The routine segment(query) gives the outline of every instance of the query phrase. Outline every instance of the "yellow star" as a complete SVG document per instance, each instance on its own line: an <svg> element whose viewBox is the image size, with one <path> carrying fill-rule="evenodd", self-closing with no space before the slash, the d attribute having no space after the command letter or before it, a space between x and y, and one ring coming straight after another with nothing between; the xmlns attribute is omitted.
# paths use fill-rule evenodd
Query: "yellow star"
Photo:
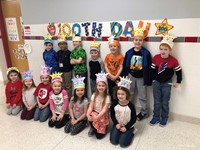
<svg viewBox="0 0 200 150"><path fill-rule="evenodd" d="M155 34L155 35L164 34L162 35L167 35L169 30L171 30L174 26L168 24L167 19L166 17L162 22L163 23L155 23L156 28L157 26L157 30Z"/></svg>

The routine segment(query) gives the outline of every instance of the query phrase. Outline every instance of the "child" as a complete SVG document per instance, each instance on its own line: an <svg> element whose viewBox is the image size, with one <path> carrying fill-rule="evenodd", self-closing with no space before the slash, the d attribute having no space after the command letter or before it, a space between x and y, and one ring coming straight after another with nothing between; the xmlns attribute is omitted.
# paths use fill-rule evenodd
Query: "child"
<svg viewBox="0 0 200 150"><path fill-rule="evenodd" d="M115 145L120 144L121 147L125 147L129 146L134 136L134 132L133 134L134 129L134 125L136 121L137 118L136 113L135 106L129 101L131 97L130 90L130 83L133 81L131 81L127 78L121 78L120 76L120 82L118 83L118 87L115 88L114 96L117 101L116 101L111 105L110 110L111 118L113 122L113 125L110 134L110 142Z"/></svg>
<svg viewBox="0 0 200 150"><path fill-rule="evenodd" d="M110 53L106 55L105 62L104 60L105 65L105 69L108 74L108 83L109 93L111 97L112 102L113 100L113 88L116 86L117 80L119 77L121 73L123 68L123 64L124 58L122 54L120 54L120 44L118 40L114 39L114 37L111 37L107 40L109 40L108 44L109 44Z"/></svg>
<svg viewBox="0 0 200 150"><path fill-rule="evenodd" d="M33 76L31 72L27 70L27 72L26 70L23 74L24 81L23 79L23 102L25 106L25 107L21 114L21 119L24 120L31 120L34 116L35 111L36 109L37 101L35 96L33 95L36 88L33 78Z"/></svg>
<svg viewBox="0 0 200 150"><path fill-rule="evenodd" d="M91 100L87 113L87 117L91 126L90 131L89 129L88 136L90 137L94 135L95 134L97 139L102 139L106 134L106 130L109 124L110 119L109 118L109 114L108 110L110 103L110 98L107 92L107 74L103 73L99 73L95 75L97 76L96 83L96 88L95 93L91 96Z"/></svg>
<svg viewBox="0 0 200 150"><path fill-rule="evenodd" d="M75 72L75 76L78 75L82 77L85 77L84 84L85 82L85 93L87 96L87 73L86 58L86 54L85 50L81 47L82 42L81 41L81 37L79 36L73 36L73 44L74 48L71 53L70 56L70 62L73 66L74 72Z"/></svg>
<svg viewBox="0 0 200 150"><path fill-rule="evenodd" d="M21 80L21 75L19 71L16 67L9 67L7 71L7 77L9 81L6 85L5 91L6 99L7 113L9 115L17 115L22 109L23 104L22 99L22 85L23 87Z"/></svg>
<svg viewBox="0 0 200 150"><path fill-rule="evenodd" d="M57 55L54 49L53 50L53 45L52 36L48 35L46 36L44 36L44 41L45 51L43 53L43 59L45 63L45 65L50 67L51 69L51 73L56 72L58 68L57 57Z"/></svg>
<svg viewBox="0 0 200 150"><path fill-rule="evenodd" d="M34 116L34 120L36 121L40 120L40 122L43 122L47 120L49 116L50 112L49 103L49 94L52 89L50 81L50 68L45 66L42 66L41 74L40 76L41 82L37 87L34 93L34 94L36 97L38 106L37 107Z"/></svg>
<svg viewBox="0 0 200 150"><path fill-rule="evenodd" d="M154 125L160 122L160 126L162 126L162 127L167 125L169 110L169 102L171 93L172 79L175 70L177 76L177 80L175 84L173 85L176 89L178 87L182 80L182 70L177 60L177 59L170 55L170 53L172 50L174 44L172 40L176 38L172 35L166 35L161 42L159 47L160 51L160 54L155 55L153 59L152 65L153 87L154 104L153 117L151 121L150 120L150 125ZM160 119L161 116L161 121Z"/></svg>
<svg viewBox="0 0 200 150"><path fill-rule="evenodd" d="M85 85L83 81L84 79L84 77L81 77L77 76L73 79L72 80L74 84L74 95L71 99L69 108L70 112L70 118L71 118L68 122L65 127L65 133L67 133L71 132L71 135L75 135L79 133L86 127L87 121L86 115L88 107L88 99L84 96L85 94Z"/></svg>
<svg viewBox="0 0 200 150"><path fill-rule="evenodd" d="M71 51L69 51L67 45L68 47L67 42L65 36L61 34L61 35L58 36L58 45L60 49L57 53L57 58L59 66L58 67L58 72L62 72L62 80L64 89L68 92L68 96L70 100L72 93L72 80L71 82L72 75L72 71L73 67L70 63L70 57Z"/></svg>
<svg viewBox="0 0 200 150"><path fill-rule="evenodd" d="M90 80L91 92L92 94L95 90L94 86L95 88L96 86L96 74L102 72L100 71L104 71L103 62L101 58L100 57L100 53L99 49L100 43L98 42L91 42L90 45L90 53L91 57L89 61L90 73Z"/></svg>
<svg viewBox="0 0 200 150"><path fill-rule="evenodd" d="M123 72L123 76L129 76L130 80L132 81L131 86L131 94L132 96L137 88L138 94L138 98L141 105L141 110L139 114L137 116L137 120L139 120L139 121L147 117L147 96L146 87L147 85L151 85L151 55L149 51L145 48L142 46L144 41L144 30L141 28L135 28L134 33L134 37L133 42L135 47L132 48L126 52L124 61Z"/></svg>
<svg viewBox="0 0 200 150"><path fill-rule="evenodd" d="M51 91L49 95L50 103L50 108L52 113L52 117L50 118L48 123L49 127L61 128L62 127L66 124L69 119L69 115L65 113L67 112L66 111L68 106L68 98L67 91L63 89L62 88L62 79L61 77L62 73L56 73L51 75L52 79L52 85L53 91Z"/></svg>

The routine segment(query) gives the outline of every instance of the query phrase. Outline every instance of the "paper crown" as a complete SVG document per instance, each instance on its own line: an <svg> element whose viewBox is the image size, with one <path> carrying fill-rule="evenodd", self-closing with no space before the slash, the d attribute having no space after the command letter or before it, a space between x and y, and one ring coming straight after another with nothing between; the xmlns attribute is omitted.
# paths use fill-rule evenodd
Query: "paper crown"
<svg viewBox="0 0 200 150"><path fill-rule="evenodd" d="M19 73L19 70L15 67L10 67L9 69L8 67L7 74L11 71L15 71Z"/></svg>
<svg viewBox="0 0 200 150"><path fill-rule="evenodd" d="M170 34L166 35L165 35L162 40L160 44L160 45L163 44L167 44L172 50L174 43L173 41L176 37L174 35Z"/></svg>
<svg viewBox="0 0 200 150"><path fill-rule="evenodd" d="M51 71L50 67L46 66L41 66L42 68L40 76L41 75L50 75Z"/></svg>
<svg viewBox="0 0 200 150"><path fill-rule="evenodd" d="M72 36L72 41L81 41L81 36L78 36L73 33Z"/></svg>
<svg viewBox="0 0 200 150"><path fill-rule="evenodd" d="M76 75L78 76L75 76L72 80L74 85L74 89L81 88L85 88L85 84L84 81L85 77L83 77Z"/></svg>
<svg viewBox="0 0 200 150"><path fill-rule="evenodd" d="M62 82L62 77L60 76L64 73L57 72L53 73L52 75L50 75L52 78L51 82L54 83L55 81L59 81Z"/></svg>
<svg viewBox="0 0 200 150"><path fill-rule="evenodd" d="M141 28L138 27L134 29L134 37L139 36L143 38L144 38L144 30L145 29Z"/></svg>
<svg viewBox="0 0 200 150"><path fill-rule="evenodd" d="M66 38L67 37L63 34L59 34L58 37L58 44L62 42L63 42L67 43Z"/></svg>
<svg viewBox="0 0 200 150"><path fill-rule="evenodd" d="M100 82L101 81L105 82L107 85L107 73L101 72L102 73L95 74L97 78L96 79L96 83Z"/></svg>
<svg viewBox="0 0 200 150"><path fill-rule="evenodd" d="M116 37L112 36L108 38L108 43L109 45L120 46L120 44L118 40L114 38Z"/></svg>
<svg viewBox="0 0 200 150"><path fill-rule="evenodd" d="M132 81L127 77L119 77L120 79L120 83L119 81L118 86L126 88L129 90L130 89L130 85Z"/></svg>
<svg viewBox="0 0 200 150"><path fill-rule="evenodd" d="M49 35L43 36L44 38L44 43L48 43L47 42L54 44L53 43L52 37L54 36L52 36L48 34Z"/></svg>
<svg viewBox="0 0 200 150"><path fill-rule="evenodd" d="M90 51L93 50L99 51L99 49L100 43L95 41L94 42L90 42Z"/></svg>
<svg viewBox="0 0 200 150"><path fill-rule="evenodd" d="M28 70L27 70L22 73L23 77L23 79L33 78L32 72Z"/></svg>

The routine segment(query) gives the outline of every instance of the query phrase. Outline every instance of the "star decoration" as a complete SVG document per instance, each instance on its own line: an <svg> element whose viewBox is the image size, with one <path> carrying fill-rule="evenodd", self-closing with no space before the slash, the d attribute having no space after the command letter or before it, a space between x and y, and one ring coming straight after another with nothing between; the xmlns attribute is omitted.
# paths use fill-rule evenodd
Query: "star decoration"
<svg viewBox="0 0 200 150"><path fill-rule="evenodd" d="M155 34L156 35L162 34L163 35L167 35L169 30L171 30L174 26L168 24L167 18L166 18L161 22L163 23L155 23L155 25L157 28L157 30Z"/></svg>

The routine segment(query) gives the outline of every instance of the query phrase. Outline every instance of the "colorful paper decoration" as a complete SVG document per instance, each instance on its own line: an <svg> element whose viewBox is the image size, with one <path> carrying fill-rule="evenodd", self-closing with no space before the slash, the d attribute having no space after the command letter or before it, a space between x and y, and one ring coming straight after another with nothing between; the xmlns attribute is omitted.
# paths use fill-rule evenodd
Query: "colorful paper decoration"
<svg viewBox="0 0 200 150"><path fill-rule="evenodd" d="M81 88L85 88L85 84L84 81L85 77L83 77L76 75L72 80L74 85L74 89Z"/></svg>
<svg viewBox="0 0 200 150"><path fill-rule="evenodd" d="M111 30L111 34L115 37L119 37L121 35L122 31L122 25L120 23L116 22L111 22L110 24ZM116 32L115 28L117 27L118 28L118 32Z"/></svg>
<svg viewBox="0 0 200 150"><path fill-rule="evenodd" d="M99 23L98 29L97 27L96 29L97 23L95 22L93 22L92 29L92 36L95 37L96 33L97 32L98 32L98 36L96 37L101 38L101 36L102 32L101 34L102 28L102 23Z"/></svg>
<svg viewBox="0 0 200 150"><path fill-rule="evenodd" d="M169 25L166 17L162 22L163 23L155 23L155 25L157 28L157 30L155 34L156 35L162 34L163 35L167 35L169 30L171 30L174 26L173 25Z"/></svg>
<svg viewBox="0 0 200 150"><path fill-rule="evenodd" d="M125 27L125 28L123 32L122 36L127 37L125 36L130 35L130 37L133 37L134 36L133 31L134 28L133 27L132 21L127 21Z"/></svg>
<svg viewBox="0 0 200 150"><path fill-rule="evenodd" d="M49 25L47 26L47 30L50 35L53 36L56 34L56 28L54 22L53 22L49 23Z"/></svg>
<svg viewBox="0 0 200 150"><path fill-rule="evenodd" d="M57 81L62 82L62 77L61 77L63 73L57 72L53 73L52 75L50 75L52 78L51 82L53 83L53 82Z"/></svg>
<svg viewBox="0 0 200 150"><path fill-rule="evenodd" d="M62 30L62 33L66 36L64 37L69 37L71 34L71 27L68 23L64 23L62 26L61 32ZM68 31L66 33L66 27Z"/></svg>
<svg viewBox="0 0 200 150"><path fill-rule="evenodd" d="M26 79L33 78L32 72L28 70L26 70L21 74L23 75L23 79Z"/></svg>
<svg viewBox="0 0 200 150"><path fill-rule="evenodd" d="M85 36L89 36L88 27L90 24L90 22L85 22L87 23L82 23L82 27L86 28L85 29Z"/></svg>
<svg viewBox="0 0 200 150"><path fill-rule="evenodd" d="M78 36L82 35L81 34L81 28L80 24L76 23L74 25L73 23L72 29L72 33L74 33ZM75 33L75 28L78 29L76 31L79 31L77 32L76 32Z"/></svg>
<svg viewBox="0 0 200 150"><path fill-rule="evenodd" d="M100 73L96 74L95 74L97 78L96 79L96 83L100 82L101 81L107 83L107 76L108 74L104 72L101 71Z"/></svg>
<svg viewBox="0 0 200 150"><path fill-rule="evenodd" d="M145 28L145 30L143 26L144 22L141 20L140 19L138 26L138 28L143 28L144 30L144 35L143 35L145 39L147 37L150 29L151 23L147 23Z"/></svg>
<svg viewBox="0 0 200 150"><path fill-rule="evenodd" d="M15 71L19 73L19 72L18 68L14 67L9 67L7 71L7 76L9 72L14 70Z"/></svg>
<svg viewBox="0 0 200 150"><path fill-rule="evenodd" d="M162 40L160 44L165 44L169 45L169 46L172 50L174 43L173 41L176 37L174 35L170 34L166 35L165 35Z"/></svg>
<svg viewBox="0 0 200 150"><path fill-rule="evenodd" d="M119 77L120 79L120 83L119 81L118 86L126 88L129 90L130 90L130 85L132 81L127 77Z"/></svg>

